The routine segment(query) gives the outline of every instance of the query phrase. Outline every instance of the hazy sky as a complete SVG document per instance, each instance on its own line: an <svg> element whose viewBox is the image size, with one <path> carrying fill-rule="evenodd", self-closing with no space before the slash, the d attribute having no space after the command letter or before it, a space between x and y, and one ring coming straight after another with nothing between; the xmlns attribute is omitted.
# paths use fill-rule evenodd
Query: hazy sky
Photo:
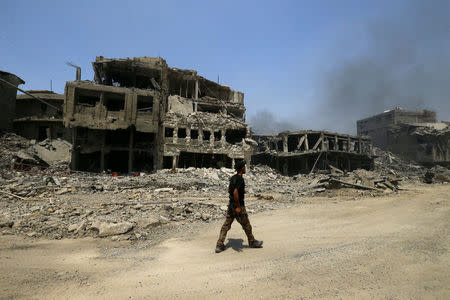
<svg viewBox="0 0 450 300"><path fill-rule="evenodd" d="M434 109L438 111L438 119L450 120L450 1L353 1L349 0L309 1L97 1L14 1L2 0L0 4L0 69L13 73L25 80L24 89L49 89L51 79L54 91L63 93L65 82L75 78L75 70L64 63L68 60L82 67L82 79L94 79L91 64L97 56L114 57L161 56L173 67L195 69L204 77L214 80L220 75L220 82L244 93L248 119L259 133L289 129L326 129L334 131L354 133L356 120L398 106L410 109Z"/></svg>

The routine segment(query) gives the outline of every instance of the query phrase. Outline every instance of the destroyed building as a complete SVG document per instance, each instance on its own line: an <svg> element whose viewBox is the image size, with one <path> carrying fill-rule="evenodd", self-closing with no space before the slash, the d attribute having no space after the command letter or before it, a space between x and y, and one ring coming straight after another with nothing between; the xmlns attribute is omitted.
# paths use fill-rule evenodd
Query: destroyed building
<svg viewBox="0 0 450 300"><path fill-rule="evenodd" d="M144 57L121 59L109 59L98 56L93 64L95 76L94 82L78 80L66 83L64 109L64 126L71 128L73 145L72 168L91 171L111 170L125 172L182 167L232 167L237 159L250 159L254 143L248 136L249 130L244 118L244 95L227 87L206 79L198 75L196 71L173 68L169 67L164 59Z"/></svg>
<svg viewBox="0 0 450 300"><path fill-rule="evenodd" d="M5 72L0 70L0 103L1 107L0 114L0 130L11 130L13 127L13 122L15 114L17 87L21 84L25 83L22 79L15 75L11 73Z"/></svg>
<svg viewBox="0 0 450 300"><path fill-rule="evenodd" d="M383 149L397 154L406 159L413 160L424 165L431 166L436 164L445 165L450 165L450 129L446 122L436 123L436 112L427 110L415 111L409 111L398 108L374 116L357 121L357 127L358 135L370 136L372 138L374 145Z"/></svg>
<svg viewBox="0 0 450 300"><path fill-rule="evenodd" d="M436 113L433 111L424 110L416 111L409 111L398 108L386 111L380 114L357 121L357 135L364 136L370 136L374 146L378 147L384 150L388 150L388 141L387 137L389 128L395 125L403 123L436 123Z"/></svg>
<svg viewBox="0 0 450 300"><path fill-rule="evenodd" d="M403 123L392 126L388 131L387 136L387 142L389 151L396 153L409 160L413 160L425 166L431 166L435 165L450 166L450 126L444 122L440 123Z"/></svg>
<svg viewBox="0 0 450 300"><path fill-rule="evenodd" d="M277 135L259 135L253 137L259 145L251 160L253 164L261 164L268 165L286 175L294 175L300 173L309 173L316 169L320 169L337 168L341 170L351 171L357 169L373 169L374 159L372 145L371 141L369 137L352 136L324 131L320 131L304 130L306 131L284 132Z"/></svg>
<svg viewBox="0 0 450 300"><path fill-rule="evenodd" d="M45 90L31 90L24 94L17 95L15 109L15 116L13 122L14 132L26 138L32 140L41 141L47 139L55 139L59 138L71 142L71 131L63 126L63 111L64 95Z"/></svg>

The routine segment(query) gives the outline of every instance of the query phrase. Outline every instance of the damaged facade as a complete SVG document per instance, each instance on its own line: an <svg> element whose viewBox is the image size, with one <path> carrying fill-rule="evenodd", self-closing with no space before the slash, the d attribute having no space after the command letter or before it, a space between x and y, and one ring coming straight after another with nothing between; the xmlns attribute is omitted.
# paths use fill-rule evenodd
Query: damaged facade
<svg viewBox="0 0 450 300"><path fill-rule="evenodd" d="M366 169L373 169L373 152L371 140L367 137L354 136L346 135L324 131L309 131L283 132L277 135L267 135L253 136L258 144L258 148L256 152L252 157L252 164L264 164L278 170L285 175L294 175L300 173L308 173L316 169L326 169L330 166L343 170L349 171L361 168Z"/></svg>
<svg viewBox="0 0 450 300"><path fill-rule="evenodd" d="M375 146L379 147L384 150L390 151L399 155L406 159L413 160L425 165L433 165L437 164L446 165L450 164L450 129L446 122L436 123L436 112L427 110L417 111L408 111L398 108L377 115L357 121L357 127L358 135L363 135L371 137Z"/></svg>
<svg viewBox="0 0 450 300"><path fill-rule="evenodd" d="M398 108L386 111L380 114L357 121L357 135L364 136L370 136L374 146L378 147L385 150L388 150L388 143L387 139L388 131L391 126L403 123L436 123L436 113L433 111L424 110L416 111L409 111Z"/></svg>
<svg viewBox="0 0 450 300"><path fill-rule="evenodd" d="M164 59L144 57L129 59L109 59L98 56L93 64L95 75L95 82L77 80L66 83L64 110L64 125L72 129L72 141L73 145L72 164L73 169L94 171L109 170L125 172L181 167L231 167L236 159L249 159L252 151L253 141L247 138L249 131L244 119L245 108L243 101L244 95L197 75L196 71L170 68Z"/></svg>
<svg viewBox="0 0 450 300"><path fill-rule="evenodd" d="M71 131L63 126L63 112L64 94L57 94L51 91L41 90L31 90L26 94L17 95L15 111L15 117L13 121L14 132L28 139L32 140L41 141L47 139L55 139L59 138L67 141L71 141ZM42 100L43 101L38 101L34 96Z"/></svg>
<svg viewBox="0 0 450 300"><path fill-rule="evenodd" d="M443 122L441 123L403 123L393 126L388 130L387 137L388 149L392 152L401 155L403 158L416 161L426 166L441 165L446 166L450 166L450 126Z"/></svg>

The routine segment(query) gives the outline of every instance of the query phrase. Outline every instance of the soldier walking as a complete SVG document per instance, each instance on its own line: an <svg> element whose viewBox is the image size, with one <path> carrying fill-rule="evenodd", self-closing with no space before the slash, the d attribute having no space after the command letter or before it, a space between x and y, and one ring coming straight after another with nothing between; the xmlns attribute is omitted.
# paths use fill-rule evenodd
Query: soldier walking
<svg viewBox="0 0 450 300"><path fill-rule="evenodd" d="M237 173L231 177L228 190L229 192L229 203L225 221L220 232L216 247L215 252L219 253L225 250L224 242L228 231L229 231L235 218L240 223L247 236L250 249L251 248L262 248L263 241L259 241L255 239L252 233L252 228L248 218L248 215L245 208L244 198L245 190L245 183L242 175L245 174L246 170L245 161L238 161L235 168Z"/></svg>

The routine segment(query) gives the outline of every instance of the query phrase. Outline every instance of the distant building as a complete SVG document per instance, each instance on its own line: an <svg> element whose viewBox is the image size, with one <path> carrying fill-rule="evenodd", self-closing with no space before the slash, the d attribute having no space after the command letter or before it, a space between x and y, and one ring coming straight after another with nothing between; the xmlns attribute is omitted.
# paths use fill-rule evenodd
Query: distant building
<svg viewBox="0 0 450 300"><path fill-rule="evenodd" d="M398 154L406 159L413 160L425 165L432 165L436 164L447 165L450 163L450 127L447 122L436 123L436 112L426 110L410 111L397 108L374 116L357 121L357 131L358 135L371 137L374 146Z"/></svg>
<svg viewBox="0 0 450 300"><path fill-rule="evenodd" d="M436 112L427 110L411 111L404 110L400 108L397 108L392 110L386 111L380 114L357 121L357 135L362 136L370 136L374 146L387 150L388 146L387 141L387 133L391 126L403 123L436 123Z"/></svg>

